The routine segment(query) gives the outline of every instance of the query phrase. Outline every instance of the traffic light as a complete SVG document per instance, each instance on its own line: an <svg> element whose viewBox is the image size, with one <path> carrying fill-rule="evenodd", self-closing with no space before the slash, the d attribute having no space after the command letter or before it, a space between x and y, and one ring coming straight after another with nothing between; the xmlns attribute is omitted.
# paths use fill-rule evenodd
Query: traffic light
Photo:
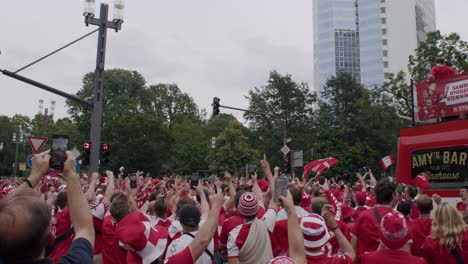
<svg viewBox="0 0 468 264"><path fill-rule="evenodd" d="M212 105L213 107L213 117L219 114L220 110L219 111L220 103L219 105L220 99L221 98L215 97L214 96Z"/></svg>
<svg viewBox="0 0 468 264"><path fill-rule="evenodd" d="M106 143L102 143L104 144L101 144L101 156L100 161L101 159L101 165L105 166L110 164L111 163L110 158L110 145Z"/></svg>
<svg viewBox="0 0 468 264"><path fill-rule="evenodd" d="M292 151L289 151L284 157L284 174L289 175L291 174L292 170Z"/></svg>
<svg viewBox="0 0 468 264"><path fill-rule="evenodd" d="M90 161L90 160L91 142L88 141L83 143L82 161L82 166L85 166L89 165Z"/></svg>

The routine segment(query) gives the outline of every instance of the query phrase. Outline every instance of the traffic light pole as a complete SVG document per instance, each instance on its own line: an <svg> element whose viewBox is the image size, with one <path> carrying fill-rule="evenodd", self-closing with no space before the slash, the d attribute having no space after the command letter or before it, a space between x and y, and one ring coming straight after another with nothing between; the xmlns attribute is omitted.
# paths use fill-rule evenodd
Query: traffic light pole
<svg viewBox="0 0 468 264"><path fill-rule="evenodd" d="M104 4L101 4L99 19L92 21L86 21L89 23L94 24L99 26L97 52L95 75L95 83L93 101L93 110L91 120L90 140L91 140L90 162L88 170L88 175L98 171L99 167L99 152L100 148L102 124L103 102L104 90L103 92L104 70L106 49L107 31L108 5Z"/></svg>

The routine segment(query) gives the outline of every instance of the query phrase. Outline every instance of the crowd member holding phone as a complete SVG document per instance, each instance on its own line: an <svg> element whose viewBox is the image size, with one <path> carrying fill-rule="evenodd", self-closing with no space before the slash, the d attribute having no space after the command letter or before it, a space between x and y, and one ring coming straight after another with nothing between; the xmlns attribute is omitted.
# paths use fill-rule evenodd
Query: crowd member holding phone
<svg viewBox="0 0 468 264"><path fill-rule="evenodd" d="M46 151L33 156L31 174L12 196L5 201L0 201L0 255L0 263L53 263L51 259L45 256L45 248L49 237L51 218L51 208L44 200L39 199L40 195L34 189L49 171L50 151ZM75 236L72 244L66 255L61 258L57 263L93 263L94 232L91 215L88 205L80 185L79 177L75 170L75 159L71 152L67 151L63 169L63 177L67 184L67 192L71 221L73 225Z"/></svg>

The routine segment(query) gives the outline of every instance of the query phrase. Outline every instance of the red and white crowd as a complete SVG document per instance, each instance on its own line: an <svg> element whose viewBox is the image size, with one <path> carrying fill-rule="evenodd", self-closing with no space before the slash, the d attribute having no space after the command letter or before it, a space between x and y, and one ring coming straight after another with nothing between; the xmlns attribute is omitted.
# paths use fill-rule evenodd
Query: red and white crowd
<svg viewBox="0 0 468 264"><path fill-rule="evenodd" d="M278 167L271 171L268 161L261 160L263 179L253 175L236 178L226 172L223 179L213 178L205 181L200 179L197 185L175 174L158 179L146 177L138 171L136 188L132 188L128 177L121 173L116 176L109 171L102 175L95 174L78 176L82 192L87 201L94 231L93 263L198 263L388 263L436 263L451 264L468 263L468 227L466 223L468 211L468 190L466 186L460 189L460 201L456 207L442 201L438 195L430 197L420 188L411 184L400 189L389 179L376 180L370 170L364 175L357 175L358 183L330 180L321 183L313 181L301 182L297 177L291 178L286 197L281 195L279 204L274 202L274 181L280 175ZM0 180L0 220L6 204L15 199L15 192L21 185L27 185L41 193L41 199L50 206L52 218L45 253L54 263L75 263L61 261L73 245L77 226L71 215L69 188L73 188L63 178L43 176L37 184L15 178ZM0 237L0 253L5 254L2 250L2 241Z"/></svg>

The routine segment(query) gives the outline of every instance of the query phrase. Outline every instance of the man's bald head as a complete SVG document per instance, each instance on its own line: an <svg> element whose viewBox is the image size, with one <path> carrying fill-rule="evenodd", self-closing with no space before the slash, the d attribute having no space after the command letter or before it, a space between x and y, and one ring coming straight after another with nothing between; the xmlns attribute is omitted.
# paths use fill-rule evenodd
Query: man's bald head
<svg viewBox="0 0 468 264"><path fill-rule="evenodd" d="M48 240L52 215L50 206L44 200L40 199L39 193L34 190L23 190L10 197L8 200L0 202L0 238L0 254L7 263L29 263L40 256L44 249Z"/></svg>

